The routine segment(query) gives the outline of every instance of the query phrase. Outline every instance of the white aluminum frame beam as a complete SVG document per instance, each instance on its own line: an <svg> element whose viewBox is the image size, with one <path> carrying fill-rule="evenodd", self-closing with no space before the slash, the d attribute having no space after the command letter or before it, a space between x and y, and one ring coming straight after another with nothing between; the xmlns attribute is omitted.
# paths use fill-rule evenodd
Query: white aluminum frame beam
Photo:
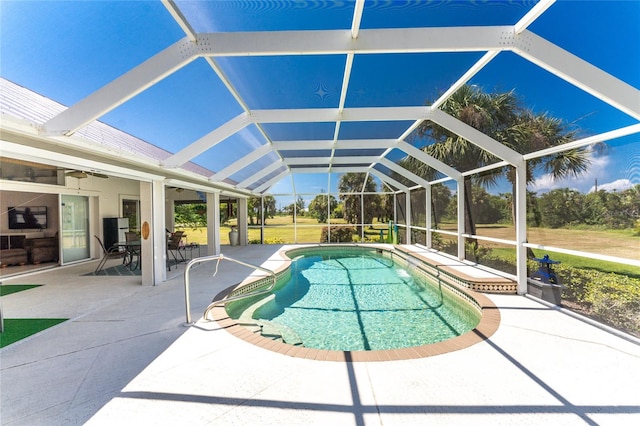
<svg viewBox="0 0 640 426"><path fill-rule="evenodd" d="M223 56L354 54L428 52L487 51L511 50L525 58L636 118L640 118L640 106L638 102L640 91L527 30L518 35L514 26L418 28L361 30L355 40L350 30L254 32L210 33L197 34L197 42L191 42L189 35L49 120L43 125L43 133L51 135L69 135L199 57ZM330 121L342 121L338 118Z"/></svg>
<svg viewBox="0 0 640 426"><path fill-rule="evenodd" d="M198 42L204 44L200 52L204 56L242 56L309 55L322 55L326 54L343 55L351 53L360 54L439 52L505 50L504 38L515 33L513 26L470 26L468 27L438 27L371 29L359 30L357 38L353 38L350 30L319 30L211 33L198 33Z"/></svg>
<svg viewBox="0 0 640 426"><path fill-rule="evenodd" d="M357 40L360 29L360 25L364 8L364 4L365 0L355 0L354 10L354 14L352 22L351 31L351 37Z"/></svg>
<svg viewBox="0 0 640 426"><path fill-rule="evenodd" d="M43 128L43 133L50 136L63 135L70 135L99 117L107 113L191 62L198 58L196 46L189 38L185 37L111 82L86 97L44 123Z"/></svg>
<svg viewBox="0 0 640 426"><path fill-rule="evenodd" d="M272 145L274 149L279 151L292 150L329 150L334 149L338 150L345 149L382 149L393 148L397 143L397 139L352 139L350 140L338 140L334 142L333 140L308 140L286 141L273 141Z"/></svg>
<svg viewBox="0 0 640 426"><path fill-rule="evenodd" d="M378 161L381 158L377 156L351 156L345 157L335 156L333 157L298 157L284 158L283 162L289 166L303 165L326 164L330 165L333 164L356 164L369 165L374 162Z"/></svg>
<svg viewBox="0 0 640 426"><path fill-rule="evenodd" d="M190 40L195 42L197 39L197 33L190 24L187 19L182 13L179 8L175 3L174 0L161 0L162 3Z"/></svg>
<svg viewBox="0 0 640 426"><path fill-rule="evenodd" d="M518 165L522 159L522 155L488 136L458 119L448 114L441 110L435 110L431 112L430 120L439 125L447 129L483 149L495 155L499 158L508 162L512 165Z"/></svg>
<svg viewBox="0 0 640 426"><path fill-rule="evenodd" d="M228 121L221 126L186 147L170 157L163 162L163 166L170 168L177 168L188 162L192 159L236 133L250 124L251 124L248 113L242 113Z"/></svg>
<svg viewBox="0 0 640 426"><path fill-rule="evenodd" d="M396 188L406 191L409 188L404 185L392 178L391 178L383 173L365 166L366 167L342 167L332 167L330 170L331 173L369 173L373 174L379 178L386 183L396 186ZM302 169L293 169L293 173L328 173L330 169L326 168L306 168Z"/></svg>
<svg viewBox="0 0 640 426"><path fill-rule="evenodd" d="M237 187L242 188L246 188L256 181L258 181L264 177L284 166L287 167L282 160L280 160L275 162L239 183L238 183Z"/></svg>
<svg viewBox="0 0 640 426"><path fill-rule="evenodd" d="M525 160L542 157L571 149L582 148L582 147L626 136L637 133L640 133L640 123L596 135L549 148L531 153L523 156Z"/></svg>
<svg viewBox="0 0 640 426"><path fill-rule="evenodd" d="M430 183L407 169L397 164L386 158L382 158L377 162L384 166L408 179L421 186L426 188L430 187Z"/></svg>
<svg viewBox="0 0 640 426"><path fill-rule="evenodd" d="M471 79L501 52L497 50L493 50L488 52L470 68L434 102L431 106L434 109L438 108L454 93ZM417 124L411 127L417 127Z"/></svg>
<svg viewBox="0 0 640 426"><path fill-rule="evenodd" d="M278 151L297 150L295 151L306 150L329 150L333 149L334 142L331 140L300 140L296 141L273 141L272 144L273 148Z"/></svg>
<svg viewBox="0 0 640 426"><path fill-rule="evenodd" d="M368 172L376 176L384 182L394 186L399 189L406 192L409 191L409 188L403 184L394 179L375 169L370 168Z"/></svg>
<svg viewBox="0 0 640 426"><path fill-rule="evenodd" d="M516 34L520 34L523 31L549 8L554 4L556 0L540 0L537 4L530 9L525 16L518 21L514 26Z"/></svg>
<svg viewBox="0 0 640 426"><path fill-rule="evenodd" d="M267 189L271 187L271 186L279 181L283 178L290 173L289 170L285 170L272 178L255 189L254 192L258 193L262 193Z"/></svg>
<svg viewBox="0 0 640 426"><path fill-rule="evenodd" d="M397 148L417 159L438 171L454 179L458 179L461 174L459 171L448 165L430 156L421 150L404 141L398 141Z"/></svg>
<svg viewBox="0 0 640 426"><path fill-rule="evenodd" d="M237 160L209 178L210 181L215 182L221 181L231 176L249 165L260 158L274 152L272 146L268 144L261 146Z"/></svg>
<svg viewBox="0 0 640 426"><path fill-rule="evenodd" d="M341 111L339 108L320 108L253 110L251 112L251 121L255 123L300 123L348 121L400 121L424 119L428 119L431 112L431 108L426 106L411 106L409 107L382 107L360 108L349 108Z"/></svg>
<svg viewBox="0 0 640 426"><path fill-rule="evenodd" d="M601 100L635 118L640 120L640 90L605 72L588 62L572 54L528 30L524 30L522 34L514 39L513 51L524 58Z"/></svg>
<svg viewBox="0 0 640 426"><path fill-rule="evenodd" d="M43 125L43 133L50 135L71 134L92 121L97 119L146 89L199 57L218 56L310 55L327 54L431 52L462 51L478 51L504 49L502 39L505 33L513 32L513 27L505 26L490 27L464 27L361 30L354 40L350 30L304 31L205 33L197 34L197 41L193 42L190 35L185 37L49 120Z"/></svg>

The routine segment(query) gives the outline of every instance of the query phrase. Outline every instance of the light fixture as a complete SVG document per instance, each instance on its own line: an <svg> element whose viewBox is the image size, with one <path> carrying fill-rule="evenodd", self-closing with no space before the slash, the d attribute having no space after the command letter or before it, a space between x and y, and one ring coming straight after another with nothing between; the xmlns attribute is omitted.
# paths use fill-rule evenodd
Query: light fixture
<svg viewBox="0 0 640 426"><path fill-rule="evenodd" d="M73 170L75 171L67 172L66 175L72 177L79 179L83 179L88 177L87 173L84 172L79 170Z"/></svg>
<svg viewBox="0 0 640 426"><path fill-rule="evenodd" d="M87 172L80 170L73 170L66 173L66 176L75 177L73 178L82 179L87 178L91 176L104 179L108 178L108 176L104 174L95 171L91 171Z"/></svg>

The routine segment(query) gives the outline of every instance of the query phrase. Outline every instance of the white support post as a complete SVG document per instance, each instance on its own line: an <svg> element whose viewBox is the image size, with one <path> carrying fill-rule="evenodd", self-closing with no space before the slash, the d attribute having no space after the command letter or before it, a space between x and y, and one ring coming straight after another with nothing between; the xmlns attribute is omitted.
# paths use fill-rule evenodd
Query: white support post
<svg viewBox="0 0 640 426"><path fill-rule="evenodd" d="M207 239L208 243L207 250L207 255L215 255L220 254L220 195L217 191L213 193L206 193L207 219Z"/></svg>
<svg viewBox="0 0 640 426"><path fill-rule="evenodd" d="M425 195L426 201L425 199L426 207L425 211L426 217L426 229L427 227L426 236L426 247L430 249L432 248L432 231L431 233L432 225L432 214L433 216L432 207L432 195L431 190L432 192L431 184L426 187Z"/></svg>
<svg viewBox="0 0 640 426"><path fill-rule="evenodd" d="M264 200L264 196L262 196L261 199L261 210L260 225L261 223L260 232L260 238L261 244L264 244L264 235L265 225L264 227L265 219L265 211Z"/></svg>
<svg viewBox="0 0 640 426"><path fill-rule="evenodd" d="M516 167L516 194L511 195L515 201L516 211L516 246L517 268L517 290L518 294L527 294L527 259L525 243L527 239L526 206L526 161L522 160Z"/></svg>
<svg viewBox="0 0 640 426"><path fill-rule="evenodd" d="M248 245L248 200L245 198L238 198L237 219L239 235L239 245L244 246Z"/></svg>
<svg viewBox="0 0 640 426"><path fill-rule="evenodd" d="M393 221L393 225L395 225L396 224L398 219L397 210L397 193L394 192L393 197ZM390 241L393 241L392 236L392 235L388 237ZM393 228L394 230L393 226L389 231L389 232L393 232Z"/></svg>
<svg viewBox="0 0 640 426"><path fill-rule="evenodd" d="M328 241L326 242L330 242L331 230L331 217L330 200L331 194L329 190L328 190L326 202L327 202L327 214L326 218L327 228L327 235ZM330 188L330 183L329 181L327 188ZM330 182L330 174L327 175L329 175L329 179L328 179Z"/></svg>
<svg viewBox="0 0 640 426"><path fill-rule="evenodd" d="M174 233L175 211L175 203L173 197L175 191L170 191L167 194L163 189L163 194L164 204L163 206L165 222L164 225L165 231L167 230Z"/></svg>
<svg viewBox="0 0 640 426"><path fill-rule="evenodd" d="M465 197L465 192L464 175L457 180L457 208L458 236L457 240L458 244L458 260L465 260L465 240L463 236L465 232L465 205L464 201Z"/></svg>
<svg viewBox="0 0 640 426"><path fill-rule="evenodd" d="M293 217L294 235L294 243L297 243L297 200L295 199L295 195L294 193L293 213Z"/></svg>
<svg viewBox="0 0 640 426"><path fill-rule="evenodd" d="M153 284L157 285L165 281L167 276L167 253L166 226L165 209L167 202L165 198L165 187L162 181L155 181L151 182L152 202L153 209L151 215L150 235L152 235L152 246L151 255L153 266ZM143 244L142 251L146 250ZM143 268L146 266L143 261Z"/></svg>
<svg viewBox="0 0 640 426"><path fill-rule="evenodd" d="M156 226L152 226L155 220L154 215L154 188L152 183L146 182L139 182L140 202L140 223L143 231L141 238L141 253L155 253L155 233L150 231L147 236L145 229L150 230ZM154 264L155 256L144 255L139 259L142 273L142 285L150 286L155 284L155 269ZM164 219L162 216L161 223L164 223Z"/></svg>
<svg viewBox="0 0 640 426"><path fill-rule="evenodd" d="M406 229L405 234L406 232L406 244L411 244L411 230L412 222L411 217L412 213L411 204L411 192L406 190L405 195L405 206L406 216L405 221Z"/></svg>
<svg viewBox="0 0 640 426"><path fill-rule="evenodd" d="M364 194L360 193L360 207L361 213L360 218L361 218L360 222L361 227L360 228L360 237L362 242L364 242Z"/></svg>

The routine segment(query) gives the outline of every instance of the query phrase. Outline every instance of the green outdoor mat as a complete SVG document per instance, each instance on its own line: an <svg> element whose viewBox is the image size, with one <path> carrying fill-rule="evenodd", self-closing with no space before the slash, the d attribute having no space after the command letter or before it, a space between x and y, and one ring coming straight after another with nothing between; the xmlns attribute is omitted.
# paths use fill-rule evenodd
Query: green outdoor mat
<svg viewBox="0 0 640 426"><path fill-rule="evenodd" d="M0 296L3 296L22 291L41 286L42 285L30 284L21 284L17 285L0 285Z"/></svg>
<svg viewBox="0 0 640 426"><path fill-rule="evenodd" d="M39 319L4 319L4 332L0 333L0 348L7 346L20 340L35 334L48 328L66 321L68 319L60 319L43 318Z"/></svg>

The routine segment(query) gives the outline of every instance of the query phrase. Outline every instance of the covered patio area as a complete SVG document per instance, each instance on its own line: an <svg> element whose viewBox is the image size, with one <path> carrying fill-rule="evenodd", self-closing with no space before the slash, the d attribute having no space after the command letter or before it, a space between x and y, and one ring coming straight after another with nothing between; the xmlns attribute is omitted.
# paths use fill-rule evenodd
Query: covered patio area
<svg viewBox="0 0 640 426"><path fill-rule="evenodd" d="M529 297L513 295L487 295L500 310L501 323L493 337L468 348L432 357L382 362L336 362L292 357L253 345L230 334L215 322L198 322L194 327L185 327L183 276L175 275L162 286L139 286L140 277L86 277L93 265L87 263L8 280L4 284L37 283L40 287L1 298L6 317L32 316L34 311L45 317L64 317L70 320L37 335L1 350L2 424L205 424L266 425L297 424L322 425L465 424L492 425L501 424L626 425L640 423L640 405L635 390L640 379L640 346L635 338L622 338ZM226 262L214 281L209 265L193 269L192 310L196 319L216 293L246 278L248 270ZM224 254L254 264L264 264L279 246L225 247Z"/></svg>

